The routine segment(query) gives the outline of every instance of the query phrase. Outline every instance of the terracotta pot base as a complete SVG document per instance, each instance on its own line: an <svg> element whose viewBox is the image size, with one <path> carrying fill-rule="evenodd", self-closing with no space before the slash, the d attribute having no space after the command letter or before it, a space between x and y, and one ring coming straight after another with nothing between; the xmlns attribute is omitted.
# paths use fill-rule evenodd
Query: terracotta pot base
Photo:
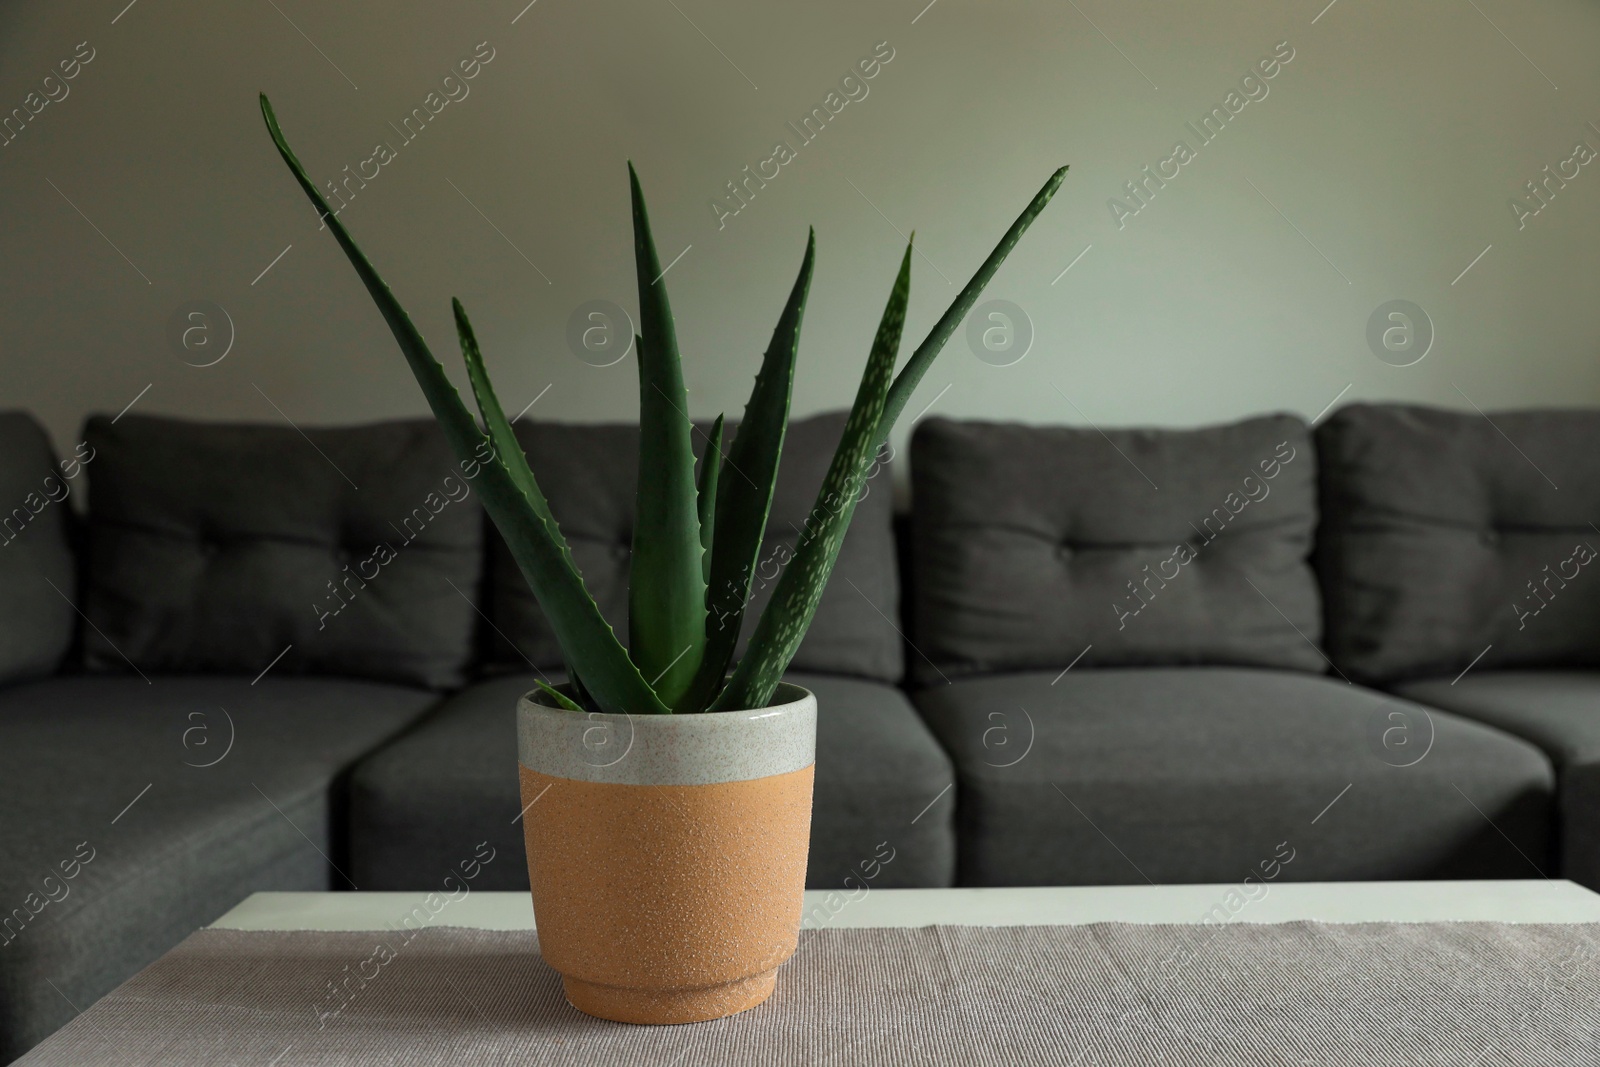
<svg viewBox="0 0 1600 1067"><path fill-rule="evenodd" d="M564 993L569 1004L586 1014L611 1021L640 1024L675 1024L707 1021L743 1012L764 1002L774 991L777 973L775 969L722 985L686 990L652 990L601 985L563 976Z"/></svg>
<svg viewBox="0 0 1600 1067"><path fill-rule="evenodd" d="M699 714L622 716L572 712L524 698L519 707L519 753L523 828L540 954L563 979L567 1001L580 1012L615 1022L658 1025L709 1021L755 1008L774 992L779 966L794 954L802 916L814 781L816 706L814 696L796 686L784 685L766 709Z"/></svg>

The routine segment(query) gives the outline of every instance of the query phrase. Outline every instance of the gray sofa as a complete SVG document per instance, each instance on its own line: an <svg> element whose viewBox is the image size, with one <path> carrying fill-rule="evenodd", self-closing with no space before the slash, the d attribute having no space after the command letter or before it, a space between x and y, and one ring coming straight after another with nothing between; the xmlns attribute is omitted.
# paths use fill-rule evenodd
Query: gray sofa
<svg viewBox="0 0 1600 1067"><path fill-rule="evenodd" d="M870 886L919 886L1569 876L1600 887L1600 583L1573 555L1600 506L1600 413L1495 415L1358 404L1335 413L1316 433L1285 415L1194 431L1084 431L930 419L911 446L912 512L897 519L887 470L874 476L791 678L817 692L821 706L809 886L836 889L882 850ZM560 653L531 595L471 496L472 479L425 421L306 431L128 416L91 419L80 442L59 459L32 418L0 414L0 583L0 1062L16 1056L197 927L257 889L434 890L463 862L488 855L475 886L525 889L514 756L514 701L538 677L559 678ZM631 427L523 423L517 430L604 613L623 626L636 438ZM843 421L828 414L792 426L759 575L758 609L800 531Z"/></svg>
<svg viewBox="0 0 1600 1067"><path fill-rule="evenodd" d="M1338 413L1318 435L1323 453L1323 533L1318 562L1324 576L1329 652L1350 677L1527 739L1552 759L1557 775L1558 867L1544 868L1600 889L1600 565L1600 416L1590 411L1505 412L1489 418L1414 407L1358 406Z"/></svg>
<svg viewBox="0 0 1600 1067"><path fill-rule="evenodd" d="M1312 547L1319 538L1319 451L1372 409L1352 408L1335 415L1316 441L1301 420L1279 415L1195 431L1085 430L931 420L917 429L911 456L914 509L914 640L925 656L913 666L918 706L956 764L959 790L958 871L963 884L1087 884L1126 882L1236 882L1284 851L1294 856L1275 877L1305 880L1536 876L1550 869L1554 781L1548 754L1515 735L1354 683L1320 648L1326 625ZM1349 571L1339 547L1320 543L1324 575Z"/></svg>

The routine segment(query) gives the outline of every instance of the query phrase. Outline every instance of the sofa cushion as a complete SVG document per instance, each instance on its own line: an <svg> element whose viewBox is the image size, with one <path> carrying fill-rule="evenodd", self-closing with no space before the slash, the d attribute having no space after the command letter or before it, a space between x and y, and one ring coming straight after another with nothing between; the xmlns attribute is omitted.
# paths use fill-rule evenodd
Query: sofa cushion
<svg viewBox="0 0 1600 1067"><path fill-rule="evenodd" d="M1600 761L1600 671L1486 671L1476 668L1457 679L1449 676L1397 684L1393 692L1402 697L1484 722L1529 740L1550 754L1559 766L1566 763Z"/></svg>
<svg viewBox="0 0 1600 1067"><path fill-rule="evenodd" d="M394 890L422 889L468 844L487 838L499 852L523 855L516 749L516 701L534 685L534 675L515 675L477 684L446 700L422 725L362 761L352 777L351 810L352 877L366 888ZM793 672L787 678L816 692L819 708L813 816L807 883L813 888L837 889L886 842L891 861L880 865L871 887L949 885L954 873L953 799L939 794L954 780L950 763L899 690L881 683ZM527 870L520 860L484 870L479 888L527 889Z"/></svg>
<svg viewBox="0 0 1600 1067"><path fill-rule="evenodd" d="M0 811L5 812L5 833L0 839L0 1062L8 1062L73 1017L72 1003L84 1008L184 938L256 890L326 890L347 885L328 860L347 870L340 851L333 782L354 760L412 720L436 699L424 691L351 681L269 677L252 686L250 677L58 678L0 691Z"/></svg>
<svg viewBox="0 0 1600 1067"><path fill-rule="evenodd" d="M1549 760L1530 743L1476 723L1333 679L1291 672L1223 668L1144 668L1022 673L955 683L918 692L915 702L957 766L959 882L968 885L1239 883L1249 874L1299 881L1431 878L1536 877L1548 874L1553 780Z"/></svg>
<svg viewBox="0 0 1600 1067"><path fill-rule="evenodd" d="M1307 563L1315 521L1314 458L1305 423L1291 416L1271 416L1202 430L1089 430L933 419L920 423L912 442L914 552L914 679L928 683L999 671L1065 666L1083 653L1082 665L1246 664L1321 671L1326 664L1312 643L1320 636L1320 610L1315 579Z"/></svg>
<svg viewBox="0 0 1600 1067"><path fill-rule="evenodd" d="M1559 787L1560 868L1563 876L1600 891L1600 671L1482 671L1476 668L1458 679L1446 677L1403 683L1395 691L1403 697L1482 722L1524 738L1546 751L1556 764Z"/></svg>
<svg viewBox="0 0 1600 1067"><path fill-rule="evenodd" d="M86 438L97 454L91 475L87 656L90 667L103 670L190 671L257 673L284 653L274 673L320 672L439 687L459 684L472 654L482 556L482 513L436 425L418 420L333 429L203 423L129 415L119 421L91 418Z"/></svg>
<svg viewBox="0 0 1600 1067"><path fill-rule="evenodd" d="M70 648L77 619L71 598L77 593L70 539L72 521L71 493L84 484L81 474L85 463L93 460L93 452L83 443L58 464L45 431L32 417L21 412L0 412L0 685L54 672Z"/></svg>
<svg viewBox="0 0 1600 1067"><path fill-rule="evenodd" d="M521 422L515 430L592 595L617 634L627 634L627 590L635 505L638 432L636 425ZM795 670L844 674L895 682L903 671L902 639L896 628L899 594L893 531L892 479L884 462L872 476L857 507L814 620L792 663ZM742 655L754 622L770 599L783 565L792 554L842 433L846 414L841 412L794 420L789 426L738 655ZM490 613L493 625L492 657L515 668L561 669L564 661L553 632L498 533L490 536ZM710 424L698 425L695 448L703 450ZM731 441L735 428L730 426L724 440Z"/></svg>
<svg viewBox="0 0 1600 1067"><path fill-rule="evenodd" d="M1600 411L1459 412L1404 405L1352 405L1337 412L1318 430L1324 521L1316 558L1324 587L1328 652L1349 677L1375 683L1458 673L1466 668L1600 666L1600 566L1593 566L1600 540L1593 524L1600 512Z"/></svg>

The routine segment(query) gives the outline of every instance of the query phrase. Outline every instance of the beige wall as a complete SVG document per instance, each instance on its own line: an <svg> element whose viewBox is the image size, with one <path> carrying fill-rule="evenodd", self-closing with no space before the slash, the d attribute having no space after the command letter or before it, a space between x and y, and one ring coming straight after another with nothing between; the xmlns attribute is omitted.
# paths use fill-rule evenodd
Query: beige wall
<svg viewBox="0 0 1600 1067"><path fill-rule="evenodd" d="M442 4L139 0L112 24L124 2L32 3L0 11L0 107L25 106L46 75L87 41L95 56L0 154L0 374L4 404L36 410L63 444L90 411L117 411L149 385L136 410L208 418L329 423L420 413L423 401L371 304L273 153L255 108L264 88L312 175L331 179L387 141L398 150L343 215L454 371L448 297L459 294L473 314L507 407L516 410L549 386L532 414L559 419L632 418L637 399L633 360L597 369L570 354L564 336L572 309L594 298L634 307L624 159L634 159L645 182L664 259L692 246L669 273L695 415L738 410L802 251L807 223L818 228L819 263L802 345L797 411L847 405L902 245L895 228L918 234L909 340L918 340L1012 216L1057 164L1073 164L1065 189L989 290L1027 310L1037 334L1028 357L1006 368L978 361L960 334L926 380L908 415L941 393L935 412L1048 422L1192 424L1277 409L1314 416L1337 395L1493 407L1593 403L1600 398L1600 166L1586 166L1521 230L1507 200L1582 140L1600 149L1600 5L1575 0L1372 2L1291 0L1199 4L991 2L884 3L738 4L710 0L586 3L540 0L512 24L522 0ZM1422 363L1400 369L1377 360L1364 339L1369 314L1391 298L1412 299L1431 314L1438 338ZM203 298L227 309L238 337L226 360L208 368L185 365L166 337L173 312ZM810 145L787 130L881 41L894 56ZM1209 145L1186 131L1282 40L1294 55ZM391 129L483 41L494 57L409 145ZM784 139L797 153L750 205L720 228L709 200ZM1120 230L1107 202L1183 139L1199 152Z"/></svg>

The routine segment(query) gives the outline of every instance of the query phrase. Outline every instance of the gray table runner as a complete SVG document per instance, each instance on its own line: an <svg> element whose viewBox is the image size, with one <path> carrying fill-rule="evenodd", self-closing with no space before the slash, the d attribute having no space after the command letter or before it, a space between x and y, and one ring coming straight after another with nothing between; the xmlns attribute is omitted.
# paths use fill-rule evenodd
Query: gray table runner
<svg viewBox="0 0 1600 1067"><path fill-rule="evenodd" d="M685 1027L637 1027L592 1020L564 1004L558 977L539 958L533 933L430 928L406 941L399 933L200 931L74 1021L18 1064L307 1065L572 1064L704 1067L708 1065L950 1064L1153 1065L1559 1065L1600 1064L1600 924L1335 924L1211 926L1104 924L1064 927L948 927L806 931L771 1000L743 1016Z"/></svg>

